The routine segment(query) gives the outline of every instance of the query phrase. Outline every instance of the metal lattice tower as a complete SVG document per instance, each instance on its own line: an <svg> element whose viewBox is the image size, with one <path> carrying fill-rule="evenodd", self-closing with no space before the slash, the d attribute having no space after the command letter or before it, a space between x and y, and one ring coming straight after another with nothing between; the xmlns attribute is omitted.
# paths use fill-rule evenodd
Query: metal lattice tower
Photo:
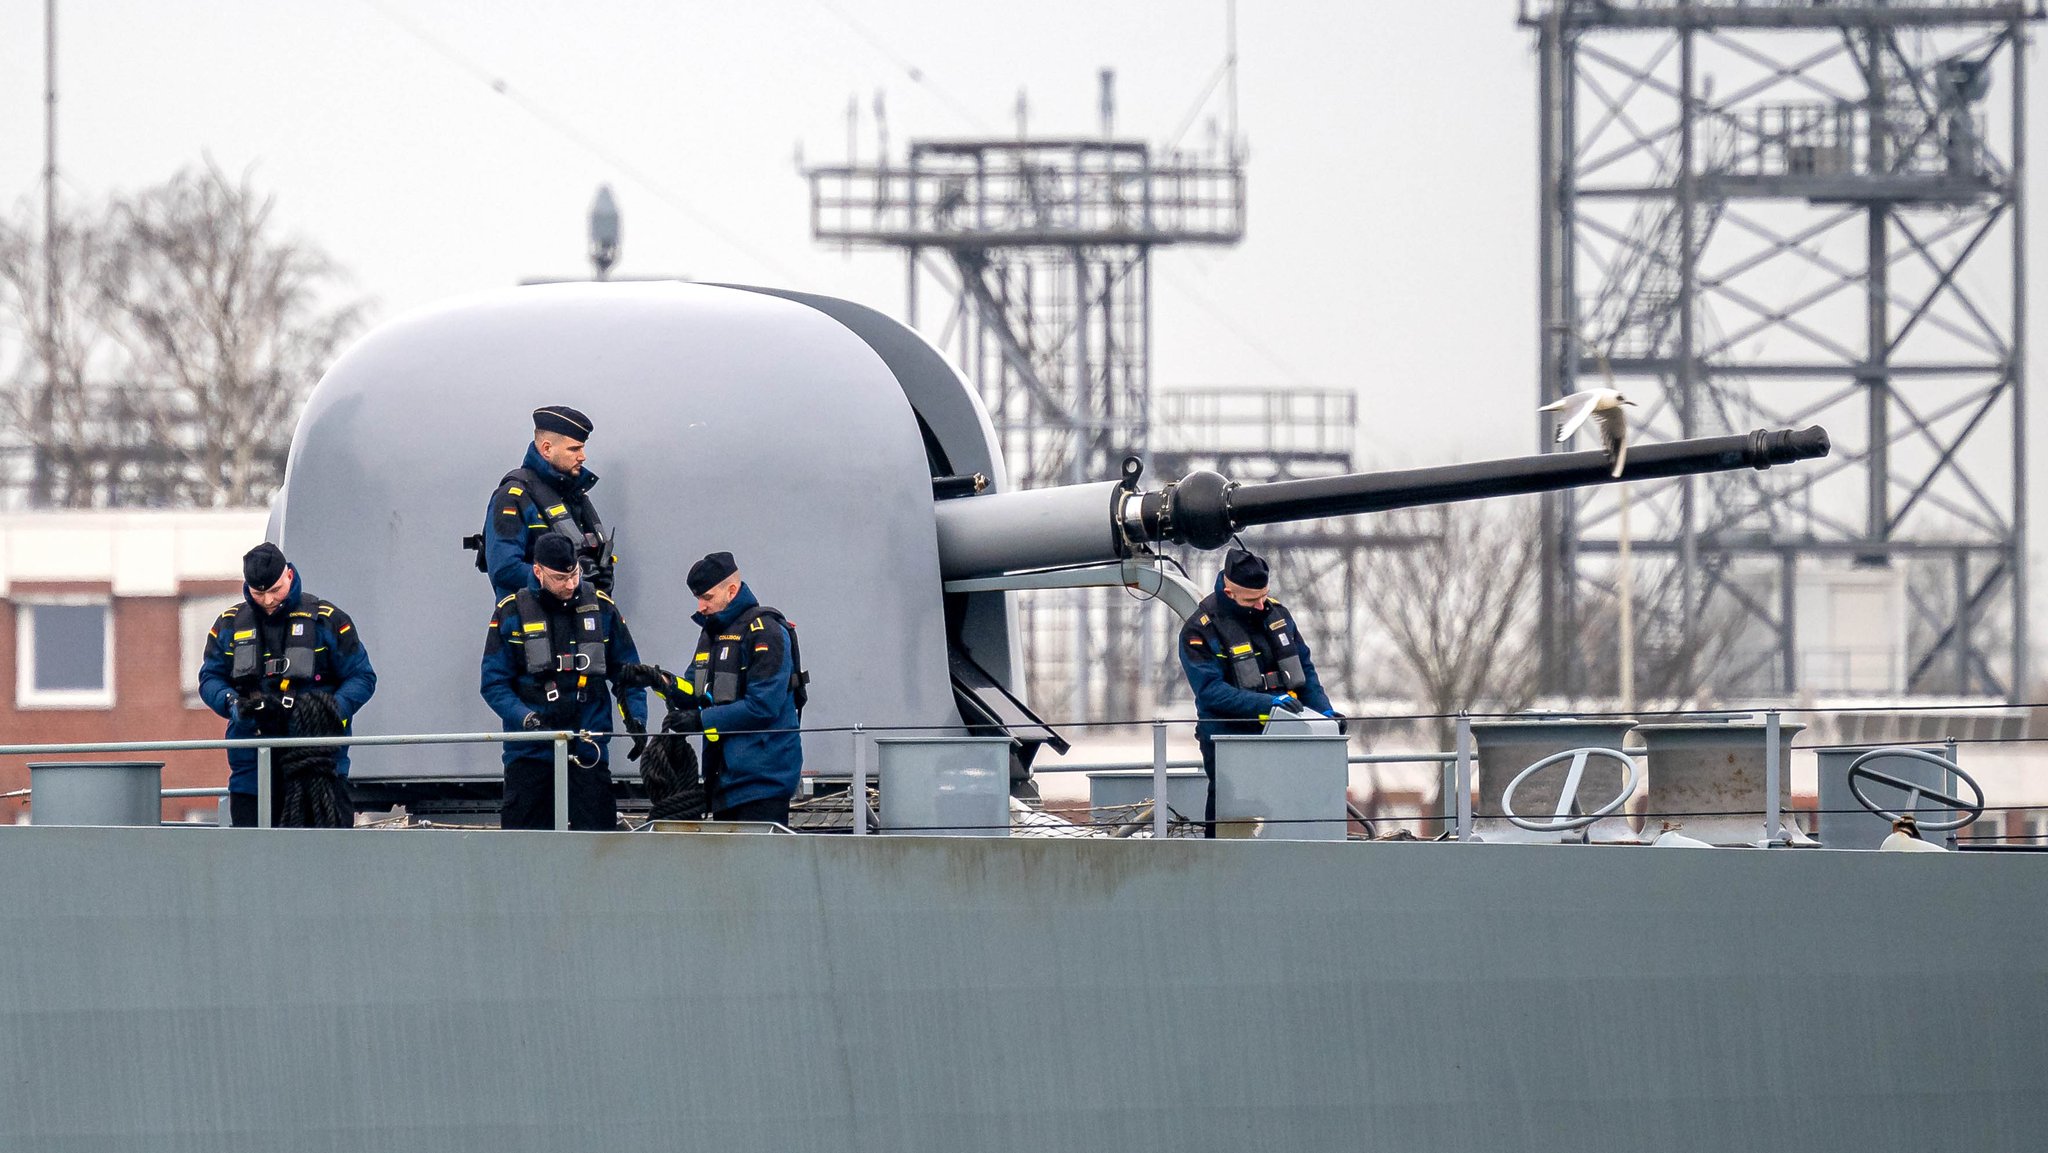
<svg viewBox="0 0 2048 1153"><path fill-rule="evenodd" d="M1892 691L2016 695L2026 690L2023 138L2027 4L1978 0L1788 2L1759 0L1526 0L1520 19L1539 39L1542 402L1613 378L1638 403L1637 438L1658 440L1820 422L1834 435L1835 456L1817 468L1634 485L1632 518L1640 597L1637 683L1734 695L1833 690L1798 636L1801 579L1840 569L1894 574L1907 610ZM1612 693L1614 675L1579 650L1614 595L1619 510L1615 491L1549 497L1542 599L1547 689L1570 696Z"/></svg>
<svg viewBox="0 0 2048 1153"><path fill-rule="evenodd" d="M1153 460L1161 476L1176 477L1204 468L1248 484L1336 475L1357 471L1358 396L1351 390L1249 387L1225 389L1162 389L1154 398ZM1368 628L1360 598L1362 553L1368 547L1400 547L1409 542L1395 535L1368 530L1368 518L1349 517L1261 527L1242 534L1246 543L1273 563L1278 595L1316 646L1314 659L1324 685L1334 694L1359 691L1367 683L1361 642ZM1192 701L1175 652L1169 645L1157 657L1151 698L1175 715L1189 715ZM1165 548L1203 586L1213 574L1219 557L1182 546Z"/></svg>
<svg viewBox="0 0 2048 1153"><path fill-rule="evenodd" d="M1234 152L1224 159L1155 154L1148 144L1104 138L915 141L905 159L809 169L813 236L820 241L901 249L906 255L909 323L918 327L928 280L948 296L942 331L935 338L975 384L995 424L1015 486L1030 487L1114 478L1124 456L1151 457L1151 257L1154 248L1178 244L1234 245L1243 235L1245 183ZM1135 603L1118 589L1083 593L1034 592L1021 599L1034 700L1064 703L1066 719L1136 717L1146 708L1151 662L1132 641Z"/></svg>

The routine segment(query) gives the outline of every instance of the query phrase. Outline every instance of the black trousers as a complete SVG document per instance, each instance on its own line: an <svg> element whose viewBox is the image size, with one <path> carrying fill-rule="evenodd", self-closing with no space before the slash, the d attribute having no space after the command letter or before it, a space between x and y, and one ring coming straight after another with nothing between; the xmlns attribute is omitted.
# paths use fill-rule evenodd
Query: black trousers
<svg viewBox="0 0 2048 1153"><path fill-rule="evenodd" d="M257 826L258 800L255 794L229 793L231 827L252 828ZM337 804L344 815L352 812L352 803L345 785L336 780ZM282 789L274 786L272 800L272 826L277 826L282 806Z"/></svg>
<svg viewBox="0 0 2048 1153"><path fill-rule="evenodd" d="M521 759L506 766L501 813L502 829L551 829L555 827L553 763ZM609 769L604 765L585 769L573 763L569 766L569 827L576 830L609 831L617 828L618 816Z"/></svg>
<svg viewBox="0 0 2048 1153"><path fill-rule="evenodd" d="M791 802L789 797L770 797L744 802L712 813L712 819L724 821L749 821L772 822L788 826Z"/></svg>
<svg viewBox="0 0 2048 1153"><path fill-rule="evenodd" d="M1198 739L1201 755L1203 770L1207 778L1207 795L1204 814L1203 837L1213 839L1216 834L1215 816L1216 796L1215 769L1215 747L1212 739L1205 736Z"/></svg>

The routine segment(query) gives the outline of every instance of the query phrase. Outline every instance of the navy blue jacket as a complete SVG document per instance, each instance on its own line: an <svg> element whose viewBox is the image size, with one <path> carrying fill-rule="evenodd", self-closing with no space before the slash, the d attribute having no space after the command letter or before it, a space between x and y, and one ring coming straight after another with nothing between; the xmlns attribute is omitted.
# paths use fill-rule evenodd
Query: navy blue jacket
<svg viewBox="0 0 2048 1153"><path fill-rule="evenodd" d="M330 694L345 725L374 694L377 678L364 644L349 615L333 605L323 605L316 613L315 686ZM225 735L230 740L259 736L255 721L241 717L236 706L237 690L230 678L236 643L262 643L256 638L235 638L233 627L240 604L226 608L210 628L199 676L199 696L216 714L230 720ZM252 795L257 793L255 749L229 749L230 792ZM257 614L268 622L298 610L304 598L300 576L295 565L290 591L274 614ZM349 765L348 749L340 747L335 763L337 773L346 777Z"/></svg>
<svg viewBox="0 0 2048 1153"><path fill-rule="evenodd" d="M701 704L701 723L705 730L707 767L723 759L712 807L719 810L770 797L794 797L800 782L803 755L797 710L789 685L790 644L787 630L772 617L761 617L759 632L749 632L737 642L749 646L745 689L740 699L721 705L710 704L709 686L693 686ZM703 628L696 652L705 652L723 636L739 636L731 631L738 618L760 603L744 581L731 603L718 614L693 613L693 620Z"/></svg>
<svg viewBox="0 0 2048 1153"><path fill-rule="evenodd" d="M544 729L610 732L613 728L610 682L624 666L640 660L625 620L607 594L597 591L599 629L605 645L606 677L588 679L579 692L573 681L561 684L561 696L551 706L541 695L545 685L527 674L516 596L508 595L499 601L492 616L481 665L480 690L484 701L497 713L506 732L521 731L526 714L539 714ZM524 760L553 765L553 744L549 741L506 742L501 758L506 766ZM622 712L643 725L647 717L645 688L632 688L620 693ZM572 745L573 754L588 760L591 744L596 744L599 766L608 763L608 737ZM545 603L562 604L540 589L528 566L528 584ZM564 631L552 635L558 646L569 639ZM564 616L574 615L565 607Z"/></svg>
<svg viewBox="0 0 2048 1153"><path fill-rule="evenodd" d="M1223 734L1253 734L1263 728L1259 718L1268 715L1274 694L1244 690L1231 679L1226 655L1217 653L1198 615L1188 621L1181 631L1177 647L1182 666L1195 697L1198 739ZM1326 715L1333 709L1311 658L1309 645L1286 609L1269 597L1266 612L1255 614L1242 609L1223 594L1223 578L1219 574L1215 588L1218 611L1233 613L1249 633L1265 629L1275 612L1286 619L1286 627L1294 633L1307 684L1296 694L1306 707Z"/></svg>
<svg viewBox="0 0 2048 1153"><path fill-rule="evenodd" d="M510 596L527 586L531 575L532 549L538 535L551 531L531 493L512 493L518 482L506 482L494 490L486 516L485 561L497 597ZM547 463L533 443L528 445L522 465L549 484L562 497L568 500L587 493L599 479L587 466L571 478Z"/></svg>

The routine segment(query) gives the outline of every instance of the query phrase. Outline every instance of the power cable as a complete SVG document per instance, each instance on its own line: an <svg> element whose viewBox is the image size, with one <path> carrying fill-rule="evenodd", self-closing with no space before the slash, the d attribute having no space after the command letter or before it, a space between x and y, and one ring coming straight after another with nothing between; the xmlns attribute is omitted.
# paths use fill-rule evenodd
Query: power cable
<svg viewBox="0 0 2048 1153"><path fill-rule="evenodd" d="M791 284L801 279L793 270L738 236L688 200L584 132L567 119L510 86L506 80L478 64L382 0L361 0L362 3L471 77L507 99L550 130L627 177L734 250Z"/></svg>
<svg viewBox="0 0 2048 1153"><path fill-rule="evenodd" d="M1170 154L1177 150L1180 143L1229 71L1232 62L1226 58L1214 71L1168 141L1165 151Z"/></svg>
<svg viewBox="0 0 2048 1153"><path fill-rule="evenodd" d="M1305 388L1315 387L1314 382L1297 367L1241 327L1229 313L1211 301L1178 275L1163 267L1158 270L1162 279L1214 318L1223 328L1237 338L1249 349L1260 355L1294 383Z"/></svg>
<svg viewBox="0 0 2048 1153"><path fill-rule="evenodd" d="M981 132L986 133L991 131L985 123L962 103L932 81L920 67L895 52L872 31L830 0L814 0L817 6L839 21L902 72L912 83L925 89L950 110Z"/></svg>

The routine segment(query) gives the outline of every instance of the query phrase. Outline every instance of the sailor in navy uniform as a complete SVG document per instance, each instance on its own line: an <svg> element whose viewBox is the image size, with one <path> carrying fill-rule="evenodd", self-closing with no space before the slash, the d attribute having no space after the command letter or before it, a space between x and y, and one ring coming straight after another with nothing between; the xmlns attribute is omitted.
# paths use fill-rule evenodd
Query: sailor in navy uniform
<svg viewBox="0 0 2048 1153"><path fill-rule="evenodd" d="M593 430L591 419L572 407L553 405L533 410L534 435L520 467L505 474L491 498L482 535L480 563L489 574L497 597L514 595L527 586L536 542L546 534L560 535L574 546L585 579L594 583L598 591L611 592L615 560L605 528L588 495L599 477L585 466L585 443Z"/></svg>
<svg viewBox="0 0 2048 1153"><path fill-rule="evenodd" d="M1274 708L1307 708L1323 715L1335 715L1312 661L1309 647L1288 610L1268 595L1269 567L1260 556L1234 547L1217 577L1215 590L1201 602L1180 633L1177 650L1194 696L1198 721L1196 731L1208 784L1204 835L1214 837L1215 805L1215 735L1258 734Z"/></svg>
<svg viewBox="0 0 2048 1153"><path fill-rule="evenodd" d="M789 823L791 802L801 782L803 757L799 718L809 690L794 627L779 610L761 604L739 573L733 554L721 551L708 554L690 567L685 580L698 605L692 619L702 627L688 674L674 686L692 704L670 714L664 725L676 732L702 732L704 741L703 774L714 819ZM661 672L648 667L629 675L628 683L647 683Z"/></svg>
<svg viewBox="0 0 2048 1153"><path fill-rule="evenodd" d="M288 735L291 710L303 692L328 693L346 734L349 720L371 699L378 680L359 632L347 614L338 607L303 591L299 574L276 545L265 542L244 555L244 599L223 611L210 629L199 676L199 696L210 709L228 720L227 739ZM257 824L256 750L241 748L228 750L231 823L250 828ZM348 749L342 745L334 755L336 801L346 816ZM273 805L283 790L273 787Z"/></svg>
<svg viewBox="0 0 2048 1153"><path fill-rule="evenodd" d="M505 731L572 731L610 733L612 726L611 682L640 659L626 622L608 595L582 581L574 547L562 535L542 535L524 588L500 600L492 616L481 666L480 694L502 721ZM554 744L550 741L505 742L502 754L505 776L501 823L503 828L553 829ZM569 822L572 829L607 830L617 827L617 811L608 768L608 737L598 736L570 741ZM619 703L626 729L634 735L629 759L636 759L645 745L646 688L620 684Z"/></svg>

